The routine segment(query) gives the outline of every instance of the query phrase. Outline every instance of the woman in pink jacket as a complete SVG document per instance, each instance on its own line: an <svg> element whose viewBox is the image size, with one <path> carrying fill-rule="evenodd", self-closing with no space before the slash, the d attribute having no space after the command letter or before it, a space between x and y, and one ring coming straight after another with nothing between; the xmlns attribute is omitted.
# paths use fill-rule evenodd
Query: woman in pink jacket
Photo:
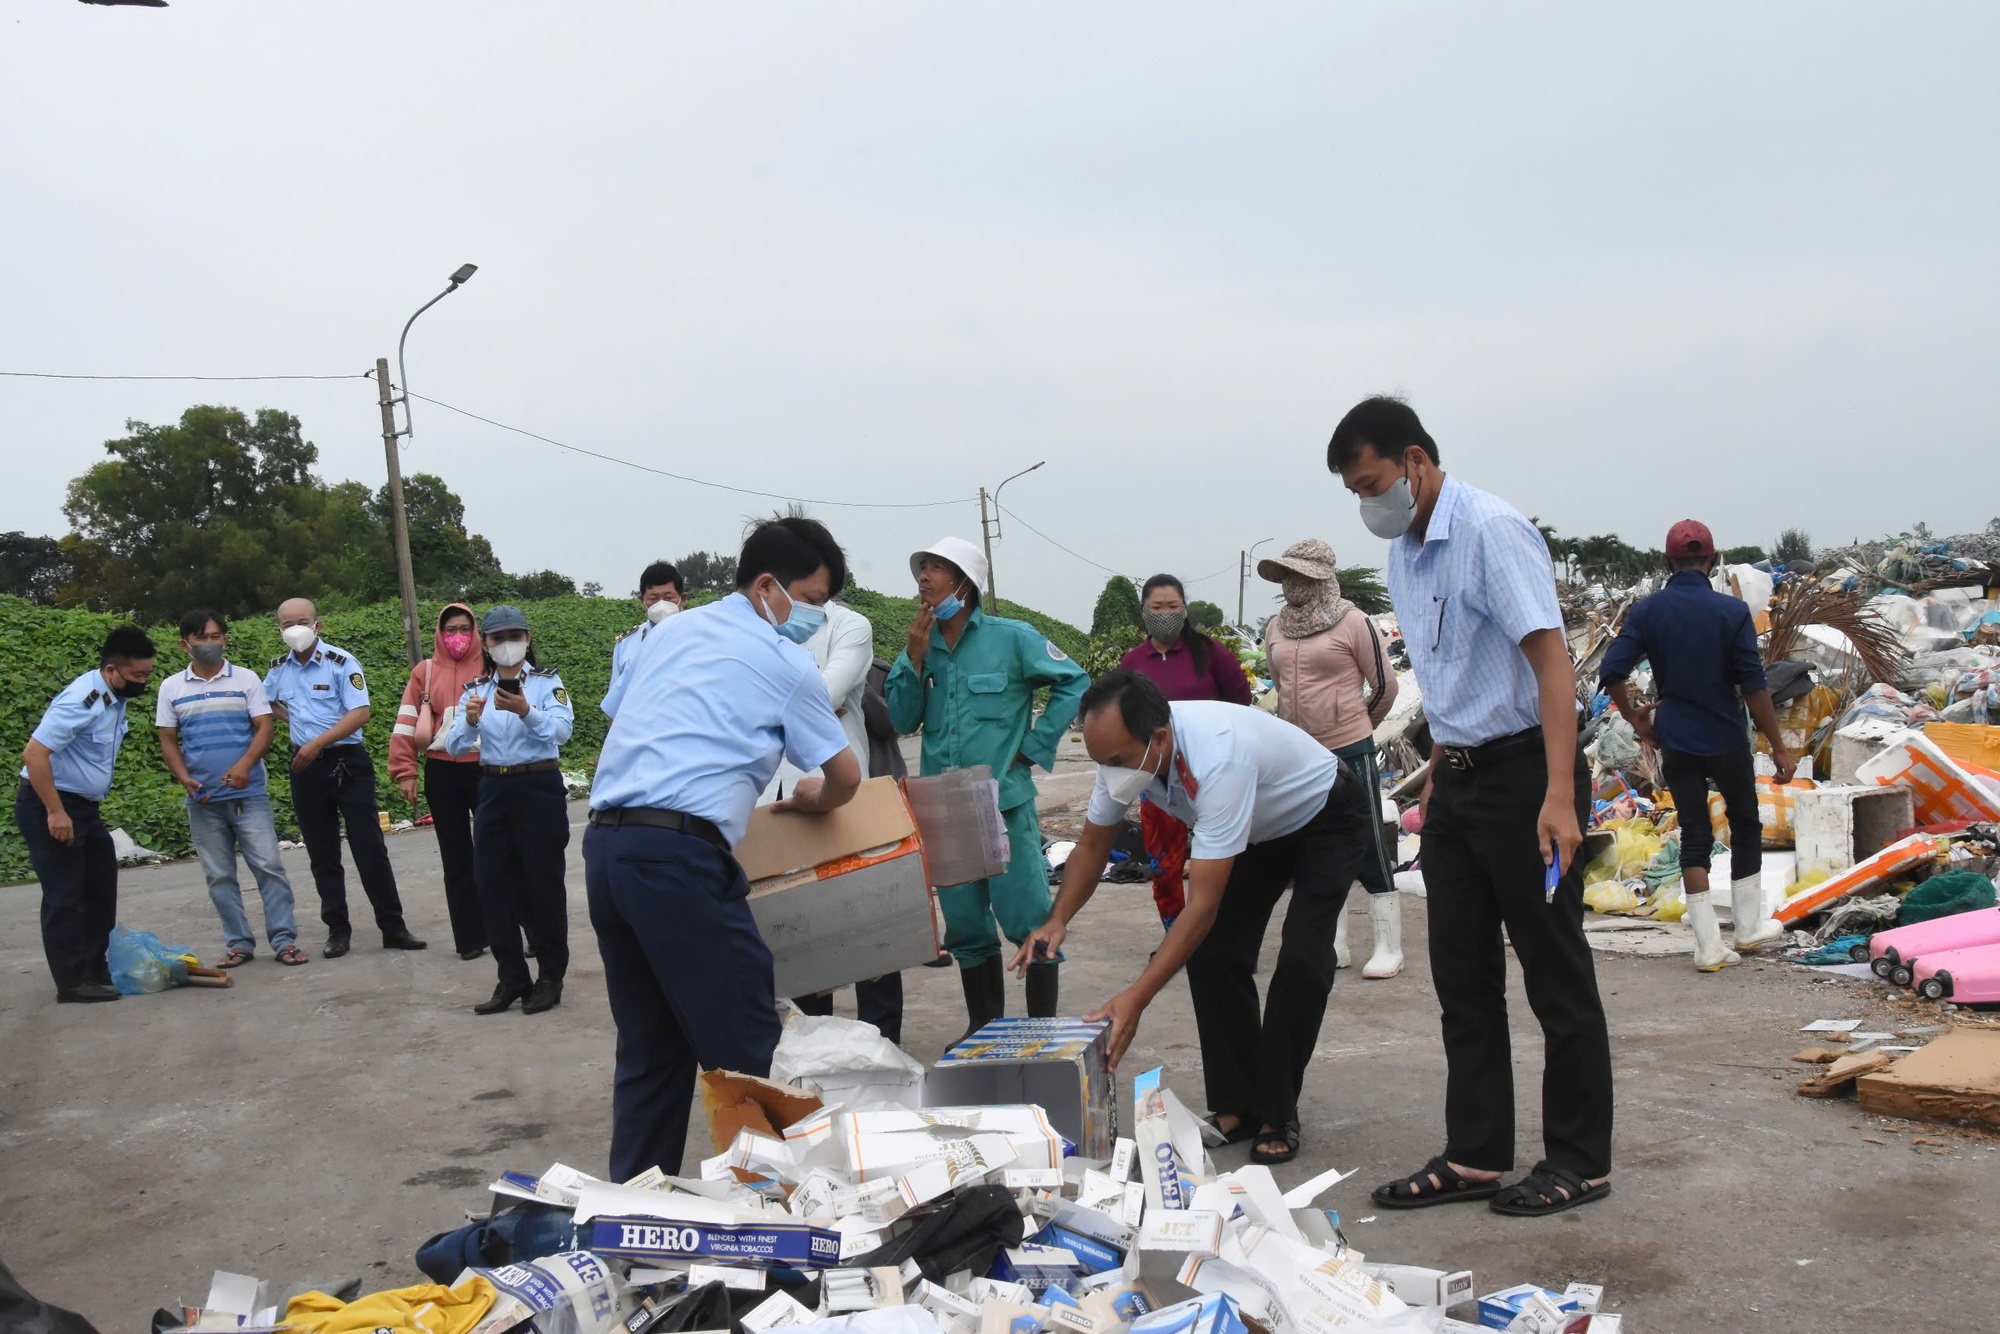
<svg viewBox="0 0 2000 1334"><path fill-rule="evenodd" d="M1286 605L1265 629L1265 644L1280 716L1309 733L1335 754L1358 783L1379 802L1380 786L1373 732L1395 703L1398 687L1382 636L1369 617L1341 595L1335 553L1327 543L1311 538L1293 544L1280 556L1259 561L1259 577L1282 586ZM1364 865L1360 883L1367 890L1374 935L1374 953L1362 971L1366 979L1392 978L1403 969L1400 904L1393 885L1393 860L1380 820L1373 823L1377 854ZM1336 945L1337 966L1347 967L1344 912Z"/></svg>
<svg viewBox="0 0 2000 1334"><path fill-rule="evenodd" d="M419 778L432 817L444 876L447 906L456 949L463 960L477 959L487 948L487 935L473 870L472 812L478 801L481 774L478 752L453 757L441 743L467 685L484 671L470 607L454 602L439 613L432 657L414 667L402 697L389 748L389 772L407 801L417 802Z"/></svg>

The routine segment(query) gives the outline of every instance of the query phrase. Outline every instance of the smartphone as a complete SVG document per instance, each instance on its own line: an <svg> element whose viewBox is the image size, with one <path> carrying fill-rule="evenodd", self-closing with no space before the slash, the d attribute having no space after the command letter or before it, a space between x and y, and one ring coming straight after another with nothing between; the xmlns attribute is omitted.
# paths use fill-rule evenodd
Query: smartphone
<svg viewBox="0 0 2000 1334"><path fill-rule="evenodd" d="M517 679L508 679L503 678L496 683L498 691L517 695L523 693L523 688Z"/></svg>

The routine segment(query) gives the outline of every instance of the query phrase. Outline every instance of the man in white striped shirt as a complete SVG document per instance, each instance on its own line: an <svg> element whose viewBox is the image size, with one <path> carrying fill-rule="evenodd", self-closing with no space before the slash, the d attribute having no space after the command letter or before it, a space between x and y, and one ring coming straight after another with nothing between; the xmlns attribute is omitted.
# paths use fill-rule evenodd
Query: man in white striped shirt
<svg viewBox="0 0 2000 1334"><path fill-rule="evenodd" d="M1577 735L1575 684L1545 538L1515 507L1443 473L1437 447L1406 402L1372 397L1349 411L1328 445L1327 465L1359 499L1364 524L1391 544L1386 577L1435 741L1424 804L1421 863L1427 891L1429 950L1447 1057L1446 1149L1417 1172L1375 1190L1375 1203L1392 1209L1488 1199L1496 1212L1532 1216L1558 1212L1608 1195L1613 1099L1608 1033L1582 920L1582 869L1575 860L1591 790ZM1514 1161L1514 1105L1502 927L1521 964L1525 988L1547 1042L1542 1098L1546 1157L1514 1185L1499 1185Z"/></svg>

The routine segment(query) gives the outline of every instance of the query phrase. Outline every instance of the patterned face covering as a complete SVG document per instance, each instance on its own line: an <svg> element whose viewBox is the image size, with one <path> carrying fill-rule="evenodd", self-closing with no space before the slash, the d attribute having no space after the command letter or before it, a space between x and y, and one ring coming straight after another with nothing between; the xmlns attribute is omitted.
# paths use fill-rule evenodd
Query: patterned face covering
<svg viewBox="0 0 2000 1334"><path fill-rule="evenodd" d="M1281 585L1287 604L1280 613L1280 627L1287 637L1297 639L1319 633L1337 624L1354 605L1342 595L1337 576L1318 581L1295 574L1286 574Z"/></svg>

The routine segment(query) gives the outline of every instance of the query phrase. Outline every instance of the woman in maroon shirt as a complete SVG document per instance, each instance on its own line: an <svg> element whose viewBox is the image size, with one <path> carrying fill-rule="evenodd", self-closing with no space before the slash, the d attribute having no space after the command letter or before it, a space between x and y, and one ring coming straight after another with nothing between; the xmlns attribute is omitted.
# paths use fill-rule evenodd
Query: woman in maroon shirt
<svg viewBox="0 0 2000 1334"><path fill-rule="evenodd" d="M1249 682L1234 653L1188 623L1184 587L1176 577L1158 573L1146 582L1141 593L1141 621L1147 638L1125 655L1120 666L1148 675L1170 700L1218 700L1248 706L1253 702ZM1185 871L1189 842L1187 826L1147 799L1140 806L1144 844L1157 869L1153 881L1153 892L1163 926L1170 926L1184 905Z"/></svg>

